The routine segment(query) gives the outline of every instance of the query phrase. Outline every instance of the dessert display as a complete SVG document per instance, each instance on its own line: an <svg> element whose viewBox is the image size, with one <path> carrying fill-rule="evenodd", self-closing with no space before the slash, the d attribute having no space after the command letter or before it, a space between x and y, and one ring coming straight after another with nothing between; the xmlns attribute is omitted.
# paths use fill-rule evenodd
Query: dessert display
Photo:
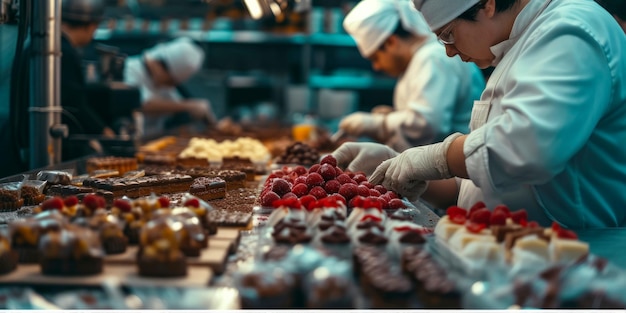
<svg viewBox="0 0 626 313"><path fill-rule="evenodd" d="M4 232L0 232L0 276L11 272L16 269L19 257L17 253L11 248L11 244L10 237L6 234Z"/></svg>
<svg viewBox="0 0 626 313"><path fill-rule="evenodd" d="M220 169L227 170L234 170L244 172L246 175L246 181L254 181L256 177L257 171L255 166L253 162L249 159L237 157L224 157ZM264 174L265 171L260 171L259 174Z"/></svg>
<svg viewBox="0 0 626 313"><path fill-rule="evenodd" d="M180 249L181 245L179 238L181 229L175 225L176 221L170 218L164 217L148 222L142 229L140 237L140 248L137 257L137 261L138 271L140 276L156 277L178 277L187 275L187 263L185 257Z"/></svg>
<svg viewBox="0 0 626 313"><path fill-rule="evenodd" d="M124 199L116 199L111 209L111 213L122 221L124 222L123 233L128 240L128 244L135 245L139 244L139 239L141 230L145 223L143 216L143 212L139 206L133 206L130 200Z"/></svg>
<svg viewBox="0 0 626 313"><path fill-rule="evenodd" d="M192 195L185 195L179 203L182 209L188 210L194 214L198 218L201 225L206 231L208 235L215 235L217 231L218 222L216 221L215 216L210 213L216 212L209 204L196 197ZM172 210L174 214L178 211L180 211L181 208L176 208Z"/></svg>
<svg viewBox="0 0 626 313"><path fill-rule="evenodd" d="M239 286L242 308L247 309L280 308L289 308L293 307L292 291L296 284L295 279L292 274L284 272L277 267L267 266L260 263L239 276Z"/></svg>
<svg viewBox="0 0 626 313"><path fill-rule="evenodd" d="M184 192L188 191L193 180L191 176L185 175L174 174L172 175L166 175L142 177L136 179L120 178L115 178L101 179L93 178L87 179L83 182L83 186L92 188L105 190L113 193L116 198L124 196L134 198L147 196L153 193L158 195L166 193Z"/></svg>
<svg viewBox="0 0 626 313"><path fill-rule="evenodd" d="M24 199L20 197L20 192L16 190L12 190L0 189L0 212L13 211L18 210L24 203Z"/></svg>
<svg viewBox="0 0 626 313"><path fill-rule="evenodd" d="M260 202L262 206L275 208L273 202L280 199L293 197L298 198L305 206L312 201L322 199L330 196L341 197L349 209L354 207L353 199L358 196L370 198L380 202L382 209L392 211L406 207L395 192L386 190L383 186L370 184L363 173L354 173L342 170L336 166L338 162L329 154L321 160L319 164L315 164L307 170L304 166L286 167L272 172L264 184L260 197Z"/></svg>
<svg viewBox="0 0 626 313"><path fill-rule="evenodd" d="M108 255L124 253L126 250L128 244L128 240L124 234L124 227L122 222L114 215L108 214L110 213L103 209L99 209L94 213L93 217L88 220L88 227L94 231L98 235L104 251Z"/></svg>
<svg viewBox="0 0 626 313"><path fill-rule="evenodd" d="M269 161L270 154L266 147L258 140L247 137L241 137L233 141L229 140L225 140L219 143L212 139L206 139L194 137L190 139L188 146L179 154L178 159L179 161L187 159L203 159L209 162L222 162L223 158L228 157L237 157L249 159L253 162L265 163Z"/></svg>
<svg viewBox="0 0 626 313"><path fill-rule="evenodd" d="M9 231L11 248L19 254L19 263L37 263L40 258L39 246L41 236L51 231L58 231L64 227L68 223L61 213L56 210L50 210L38 214L31 218L15 220L9 224Z"/></svg>
<svg viewBox="0 0 626 313"><path fill-rule="evenodd" d="M52 185L58 185L56 184L64 185L68 185L71 183L72 177L69 173L61 171L51 171L45 170L47 171L40 171L37 175L37 180L44 181Z"/></svg>
<svg viewBox="0 0 626 313"><path fill-rule="evenodd" d="M48 188L45 195L51 196L55 196L64 197L82 195L95 192L94 188L80 186L68 185L53 185Z"/></svg>
<svg viewBox="0 0 626 313"><path fill-rule="evenodd" d="M304 143L300 142L295 142L286 148L286 149L276 160L276 164L297 164L301 165L308 166L318 163L320 156L318 150L315 149Z"/></svg>
<svg viewBox="0 0 626 313"><path fill-rule="evenodd" d="M447 213L437 224L434 232L439 242L445 244L453 253L473 262L487 262L500 263L504 262L513 264L528 262L529 260L556 263L569 262L589 253L589 244L577 240L577 235L572 231L561 228L558 224L554 223L551 228L542 228L535 222L527 221L527 214L525 210L511 211L503 205L494 208L493 213L480 202L473 206L469 211L455 206L448 208Z"/></svg>
<svg viewBox="0 0 626 313"><path fill-rule="evenodd" d="M223 198L226 196L226 183L224 179L218 177L212 178L204 177L195 178L189 189L189 193L201 199L206 201Z"/></svg>
<svg viewBox="0 0 626 313"><path fill-rule="evenodd" d="M171 218L183 224L179 232L178 237L180 248L184 255L190 257L199 257L202 249L208 247L208 238L205 233L205 231L197 216L190 210L186 208L173 208L171 214Z"/></svg>
<svg viewBox="0 0 626 313"><path fill-rule="evenodd" d="M227 190L233 190L239 188L243 188L245 185L246 174L240 171L232 170L217 170L205 168L184 168L178 167L173 169L165 167L147 167L144 169L147 175L151 176L156 175L160 176L175 175L180 175L189 176L193 178L205 177L208 178L219 178L225 180Z"/></svg>
<svg viewBox="0 0 626 313"><path fill-rule="evenodd" d="M39 264L44 275L63 276L82 276L98 274L102 272L103 268L103 252L97 235L90 230L73 225L67 225L61 229L47 232L41 236L39 244L39 251L40 255Z"/></svg>
<svg viewBox="0 0 626 313"><path fill-rule="evenodd" d="M39 204L44 201L45 197L45 195L43 195L39 189L31 186L22 186L21 191L21 196L23 200L23 205L30 206Z"/></svg>

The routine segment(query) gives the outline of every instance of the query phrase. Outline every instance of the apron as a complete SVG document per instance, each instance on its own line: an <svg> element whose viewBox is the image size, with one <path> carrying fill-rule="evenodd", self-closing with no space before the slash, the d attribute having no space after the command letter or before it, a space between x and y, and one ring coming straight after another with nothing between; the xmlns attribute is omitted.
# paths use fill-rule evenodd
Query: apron
<svg viewBox="0 0 626 313"><path fill-rule="evenodd" d="M511 210L526 209L530 220L536 221L542 225L549 225L551 220L546 213L545 208L541 205L532 185L524 185L514 191L503 193L497 192L488 186L481 188L477 187L470 179L460 179L459 197L457 203L459 207L469 208L479 201L484 201L487 206L493 208L498 205L506 203ZM502 64L504 70L494 71L495 77L495 82L492 87L491 93L488 98L475 101L472 110L470 122L470 132L486 124L492 109L492 102L499 83L506 70L517 57L511 57L506 64ZM547 0L536 14L528 23L525 28L540 16L551 2L553 0ZM494 112L497 114L502 112ZM514 45L519 43L515 42Z"/></svg>

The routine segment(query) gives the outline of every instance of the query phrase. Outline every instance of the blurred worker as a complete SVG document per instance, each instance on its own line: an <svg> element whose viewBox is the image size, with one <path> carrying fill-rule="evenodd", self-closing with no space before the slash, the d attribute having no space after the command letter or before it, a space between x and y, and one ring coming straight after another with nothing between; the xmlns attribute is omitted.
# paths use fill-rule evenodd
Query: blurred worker
<svg viewBox="0 0 626 313"><path fill-rule="evenodd" d="M90 104L87 98L86 84L82 66L82 57L78 50L91 42L96 29L103 18L105 7L104 0L63 0L61 16L61 66L60 97L63 110L62 117L62 123L68 126L70 136L78 134L100 135L111 137L115 135L113 131L96 112ZM15 168L21 171L27 170L26 164L28 159L29 137L29 114L28 110L30 102L29 70L32 52L31 42L27 42L14 71L11 101L11 118L13 137L20 149L26 151L19 156L22 160L21 164L16 164ZM95 152L91 147L83 142L79 143L63 139L62 150L62 157L64 161L74 159Z"/></svg>
<svg viewBox="0 0 626 313"><path fill-rule="evenodd" d="M344 118L338 127L349 135L369 137L400 151L416 146L438 141L455 132L467 133L473 101L479 99L485 85L482 73L474 64L464 64L459 57L451 58L447 57L443 46L432 33L420 13L412 9L410 1L402 0L365 0L358 3L346 17L343 24L347 32L353 37L362 56L371 61L374 70L381 71L393 77L399 78L394 91L393 107L388 114L377 112L377 107L372 113L356 112Z"/></svg>
<svg viewBox="0 0 626 313"><path fill-rule="evenodd" d="M189 38L181 38L159 44L140 55L128 58L125 65L124 80L128 85L140 87L142 102L142 111L145 117L143 133L148 136L161 134L167 130L169 123L176 119L182 122L201 122L209 124L215 124L215 117L211 109L210 103L205 99L196 99L188 98L181 90L180 85L190 78L201 69L205 55L203 50Z"/></svg>
<svg viewBox="0 0 626 313"><path fill-rule="evenodd" d="M626 32L626 1L622 0L596 0L599 4L605 8L608 12L612 14L623 30Z"/></svg>

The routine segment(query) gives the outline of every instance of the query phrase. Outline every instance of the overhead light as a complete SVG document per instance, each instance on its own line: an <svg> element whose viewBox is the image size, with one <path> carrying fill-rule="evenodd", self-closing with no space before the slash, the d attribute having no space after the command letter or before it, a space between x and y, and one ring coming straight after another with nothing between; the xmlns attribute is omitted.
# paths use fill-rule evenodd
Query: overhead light
<svg viewBox="0 0 626 313"><path fill-rule="evenodd" d="M260 1L263 1L261 0L244 0L244 2L246 6L248 11L253 19L259 19L263 17L263 9L262 9Z"/></svg>

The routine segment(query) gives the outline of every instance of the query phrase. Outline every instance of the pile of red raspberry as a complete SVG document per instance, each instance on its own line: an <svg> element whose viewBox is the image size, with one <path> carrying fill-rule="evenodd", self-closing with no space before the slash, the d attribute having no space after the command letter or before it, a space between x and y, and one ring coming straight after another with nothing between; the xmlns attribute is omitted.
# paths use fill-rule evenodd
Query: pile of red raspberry
<svg viewBox="0 0 626 313"><path fill-rule="evenodd" d="M383 209L390 210L400 209L407 207L394 191L389 191L381 185L373 185L369 183L366 176L361 172L354 173L349 171L344 171L338 167L336 159L330 154L321 160L319 164L312 165L308 170L303 166L298 166L293 168L287 167L272 172L265 183L260 196L261 205L267 207L277 207L274 203L278 199L298 198L306 209L309 204L330 196L334 197L351 208L355 206L355 199L362 198L379 201Z"/></svg>

